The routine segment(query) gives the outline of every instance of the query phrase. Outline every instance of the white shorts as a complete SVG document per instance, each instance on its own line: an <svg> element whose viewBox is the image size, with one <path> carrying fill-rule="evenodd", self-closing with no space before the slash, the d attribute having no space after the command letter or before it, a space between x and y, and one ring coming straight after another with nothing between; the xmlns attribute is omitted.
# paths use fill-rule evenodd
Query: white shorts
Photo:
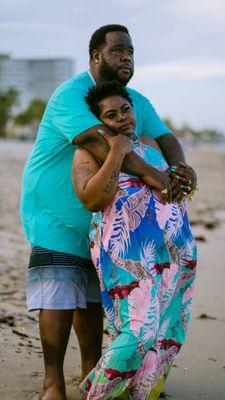
<svg viewBox="0 0 225 400"><path fill-rule="evenodd" d="M94 268L73 266L54 266L36 266L28 270L27 303L27 307L29 311L45 309L54 310L61 310L81 308L87 308L87 302L101 303L101 296L98 277Z"/></svg>

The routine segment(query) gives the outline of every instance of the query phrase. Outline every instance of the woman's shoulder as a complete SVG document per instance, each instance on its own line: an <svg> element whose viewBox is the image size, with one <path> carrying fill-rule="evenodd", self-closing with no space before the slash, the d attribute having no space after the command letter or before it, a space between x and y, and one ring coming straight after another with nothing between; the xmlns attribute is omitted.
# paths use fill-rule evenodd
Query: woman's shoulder
<svg viewBox="0 0 225 400"><path fill-rule="evenodd" d="M161 153L162 153L160 148L155 140L145 136L140 136L139 139L140 142L154 148L160 152Z"/></svg>

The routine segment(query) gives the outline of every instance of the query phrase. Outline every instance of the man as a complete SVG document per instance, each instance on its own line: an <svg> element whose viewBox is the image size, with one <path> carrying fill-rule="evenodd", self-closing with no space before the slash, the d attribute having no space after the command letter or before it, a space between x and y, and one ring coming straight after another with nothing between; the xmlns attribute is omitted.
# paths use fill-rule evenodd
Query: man
<svg viewBox="0 0 225 400"><path fill-rule="evenodd" d="M104 129L108 135L112 135L89 110L85 101L88 90L92 85L111 80L116 80L125 86L133 75L133 47L127 28L119 25L108 25L97 30L93 35L90 42L90 70L62 84L51 97L40 125L36 142L24 170L21 206L21 215L26 236L32 248L29 266L27 300L29 310L39 310L40 332L44 356L45 368L44 390L40 398L44 400L66 400L63 363L72 324L79 340L82 362L82 379L94 367L101 354L102 332L102 310L97 278L90 259L88 236L91 214L82 206L73 190L71 175L72 162L76 145L81 145L88 149L97 159L104 161L108 150L106 143L99 133L99 129ZM148 100L136 91L128 89L133 102L137 120L136 133L155 138L169 164L175 166L187 193L195 187L195 174L191 168L178 162L185 162L182 150L178 142L157 115ZM172 184L173 194L168 175L148 165L132 152L124 161L123 170L141 177L148 184L158 189L161 193L163 203L174 199L178 201L185 195L174 178Z"/></svg>

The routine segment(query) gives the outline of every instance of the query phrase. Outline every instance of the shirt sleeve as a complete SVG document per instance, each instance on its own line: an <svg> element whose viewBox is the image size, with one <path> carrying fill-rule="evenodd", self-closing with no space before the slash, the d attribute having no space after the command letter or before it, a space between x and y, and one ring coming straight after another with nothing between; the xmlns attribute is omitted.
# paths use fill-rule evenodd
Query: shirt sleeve
<svg viewBox="0 0 225 400"><path fill-rule="evenodd" d="M55 96L54 95L49 103L49 110L47 111L47 115L50 116L53 127L64 136L72 143L74 138L86 130L96 125L102 124L89 109L88 105L85 100L86 92L83 88L78 87L75 89L67 89L62 91Z"/></svg>
<svg viewBox="0 0 225 400"><path fill-rule="evenodd" d="M167 127L165 123L161 120L154 108L150 102L147 98L141 95L140 94L139 105L139 112L141 113L142 119L142 128L141 135L146 136L154 139L164 134L172 134L171 130Z"/></svg>

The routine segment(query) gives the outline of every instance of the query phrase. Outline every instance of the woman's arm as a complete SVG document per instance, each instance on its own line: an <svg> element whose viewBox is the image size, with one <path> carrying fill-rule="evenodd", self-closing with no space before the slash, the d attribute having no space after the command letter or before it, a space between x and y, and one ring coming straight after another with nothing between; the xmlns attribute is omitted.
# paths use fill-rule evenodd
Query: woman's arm
<svg viewBox="0 0 225 400"><path fill-rule="evenodd" d="M130 174L138 176L148 185L158 190L163 203L169 202L170 203L172 199L172 192L169 177L163 172L158 170L140 158L135 152L132 152L127 155L124 158L122 166L122 171ZM92 154L95 159L100 160L104 162L108 153L109 149L107 142L107 139L113 138L115 134L109 130L106 126L102 125L98 125L93 127L82 133L74 139L74 144L78 145L87 150ZM167 193L165 194L160 193L163 189L167 189ZM104 132L104 136L99 134L99 129Z"/></svg>
<svg viewBox="0 0 225 400"><path fill-rule="evenodd" d="M86 208L92 212L104 209L112 200L117 190L118 180L120 171L125 155L132 151L132 141L123 135L118 135L110 140L110 150L103 165L101 167L87 150L80 148L75 153L73 164L73 182L75 190L79 198Z"/></svg>

